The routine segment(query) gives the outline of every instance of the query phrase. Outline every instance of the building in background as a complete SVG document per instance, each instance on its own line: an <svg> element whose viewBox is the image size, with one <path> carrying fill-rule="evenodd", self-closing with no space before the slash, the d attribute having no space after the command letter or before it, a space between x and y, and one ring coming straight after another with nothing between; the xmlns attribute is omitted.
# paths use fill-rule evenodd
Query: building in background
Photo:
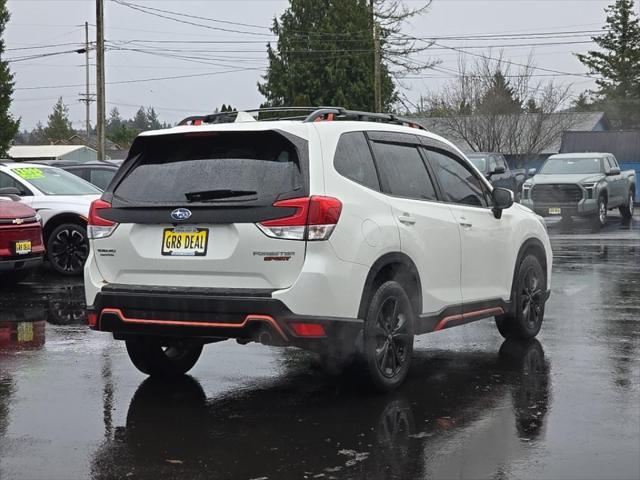
<svg viewBox="0 0 640 480"><path fill-rule="evenodd" d="M23 162L36 162L46 160L61 160L81 163L97 160L97 154L96 150L83 145L20 145L10 147L8 153L8 157L13 160Z"/></svg>

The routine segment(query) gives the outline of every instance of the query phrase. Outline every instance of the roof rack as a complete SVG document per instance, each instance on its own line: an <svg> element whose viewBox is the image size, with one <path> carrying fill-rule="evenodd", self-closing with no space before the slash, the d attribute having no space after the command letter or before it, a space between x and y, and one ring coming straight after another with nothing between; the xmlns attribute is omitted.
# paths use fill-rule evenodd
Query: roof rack
<svg viewBox="0 0 640 480"><path fill-rule="evenodd" d="M324 121L360 121L386 123L407 126L424 130L424 127L410 120L387 113L378 113L350 110L339 107L270 107L247 110L215 113L206 115L188 117L179 122L178 126L226 123L234 123L240 113L254 114L254 119L262 121L291 120L298 120L306 123ZM260 118L261 113L264 118Z"/></svg>

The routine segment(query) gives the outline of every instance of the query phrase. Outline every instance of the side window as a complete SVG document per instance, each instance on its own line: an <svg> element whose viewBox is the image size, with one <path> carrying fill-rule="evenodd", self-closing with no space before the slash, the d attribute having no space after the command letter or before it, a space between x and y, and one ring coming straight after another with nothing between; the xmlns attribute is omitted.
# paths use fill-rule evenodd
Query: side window
<svg viewBox="0 0 640 480"><path fill-rule="evenodd" d="M401 197L429 200L436 200L437 198L434 186L417 146L390 143L372 142L377 167L386 192Z"/></svg>
<svg viewBox="0 0 640 480"><path fill-rule="evenodd" d="M504 171L508 170L508 168L506 164L506 162L503 156L500 155L496 157L496 162L498 167L502 167L506 170Z"/></svg>
<svg viewBox="0 0 640 480"><path fill-rule="evenodd" d="M482 207L488 206L487 197L487 193L483 184L462 161L449 155L433 150L429 150L429 157L433 167L438 177L442 191L446 201L461 204Z"/></svg>
<svg viewBox="0 0 640 480"><path fill-rule="evenodd" d="M615 157L608 157L609 165L611 168L616 167L620 168L619 167L619 166Z"/></svg>
<svg viewBox="0 0 640 480"><path fill-rule="evenodd" d="M489 172L493 172L495 171L498 164L495 156L491 155L489 158L489 166L488 170Z"/></svg>
<svg viewBox="0 0 640 480"><path fill-rule="evenodd" d="M3 172L0 172L0 188L5 188L10 187L17 188L21 192L20 195L25 196L29 196L33 194L21 183L10 176Z"/></svg>
<svg viewBox="0 0 640 480"><path fill-rule="evenodd" d="M115 172L111 170L103 169L94 169L89 171L90 176L89 181L100 189L105 190L108 185L115 174Z"/></svg>
<svg viewBox="0 0 640 480"><path fill-rule="evenodd" d="M334 158L334 166L338 173L360 184L375 190L379 191L380 187L376 171L368 144L363 132L352 132L341 135L339 140Z"/></svg>

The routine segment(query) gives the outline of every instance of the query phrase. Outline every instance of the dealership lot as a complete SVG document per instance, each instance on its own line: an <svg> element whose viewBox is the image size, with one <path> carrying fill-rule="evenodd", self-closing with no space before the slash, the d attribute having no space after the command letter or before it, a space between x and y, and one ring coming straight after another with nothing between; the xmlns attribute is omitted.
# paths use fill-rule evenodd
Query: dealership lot
<svg viewBox="0 0 640 480"><path fill-rule="evenodd" d="M21 286L0 291L0 478L293 478L613 478L638 478L640 415L640 218L630 226L621 226L619 218L612 218L598 235L577 220L572 226L551 222L550 233L554 250L553 290L539 339L522 345L502 341L491 319L416 339L416 358L406 383L392 394L371 396L352 386L347 377L324 375L313 356L294 350L273 349L255 344L240 347L231 341L208 346L191 375L173 383L155 383L131 368L123 344L84 327L82 280L57 277L45 268L32 274Z"/></svg>

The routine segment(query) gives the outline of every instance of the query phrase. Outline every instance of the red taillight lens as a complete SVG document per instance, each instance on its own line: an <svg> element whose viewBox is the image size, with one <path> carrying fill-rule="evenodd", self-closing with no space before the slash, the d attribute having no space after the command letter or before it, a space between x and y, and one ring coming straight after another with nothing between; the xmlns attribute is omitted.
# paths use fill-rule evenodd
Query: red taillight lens
<svg viewBox="0 0 640 480"><path fill-rule="evenodd" d="M89 327L94 328L96 327L98 318L98 314L97 313L92 311L87 313L87 323Z"/></svg>
<svg viewBox="0 0 640 480"><path fill-rule="evenodd" d="M106 209L110 209L111 205L110 203L101 199L97 199L91 203L88 219L88 227L87 232L89 238L94 239L105 238L111 235L118 225L117 223L100 216L100 211Z"/></svg>
<svg viewBox="0 0 640 480"><path fill-rule="evenodd" d="M297 336L304 337L322 337L326 336L324 326L320 324L310 323L302 323L296 322L290 324L291 328Z"/></svg>
<svg viewBox="0 0 640 480"><path fill-rule="evenodd" d="M275 202L273 206L284 208L296 208L293 213L285 217L261 222L258 226L268 237L297 240L327 240L335 228L340 216L343 204L336 198L320 196L313 196L284 200Z"/></svg>

